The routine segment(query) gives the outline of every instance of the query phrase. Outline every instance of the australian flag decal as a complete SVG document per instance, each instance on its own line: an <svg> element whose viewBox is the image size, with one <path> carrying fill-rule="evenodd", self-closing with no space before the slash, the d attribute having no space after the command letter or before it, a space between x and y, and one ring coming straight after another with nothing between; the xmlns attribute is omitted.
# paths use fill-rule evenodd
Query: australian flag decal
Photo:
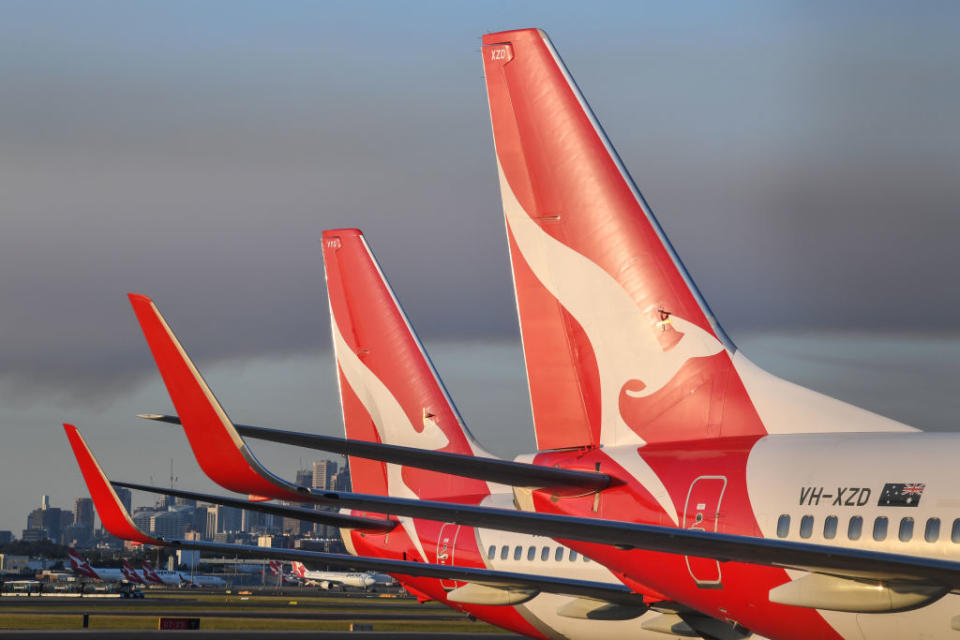
<svg viewBox="0 0 960 640"><path fill-rule="evenodd" d="M878 506L901 507L914 507L918 506L925 487L925 483L887 483L884 486L879 499Z"/></svg>

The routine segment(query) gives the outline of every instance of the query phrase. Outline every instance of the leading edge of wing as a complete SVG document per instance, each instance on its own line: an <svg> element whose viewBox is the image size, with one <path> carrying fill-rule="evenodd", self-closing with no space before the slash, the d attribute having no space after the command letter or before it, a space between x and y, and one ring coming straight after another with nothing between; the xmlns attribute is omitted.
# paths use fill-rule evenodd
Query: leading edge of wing
<svg viewBox="0 0 960 640"><path fill-rule="evenodd" d="M562 469L527 463L421 449L412 447L349 439L248 425L234 424L235 429L242 437L262 440L414 467L513 486L557 489L567 487L577 490L600 490L609 486L613 480L611 476L598 472ZM179 416L158 414L138 414L140 418L178 425L183 424Z"/></svg>

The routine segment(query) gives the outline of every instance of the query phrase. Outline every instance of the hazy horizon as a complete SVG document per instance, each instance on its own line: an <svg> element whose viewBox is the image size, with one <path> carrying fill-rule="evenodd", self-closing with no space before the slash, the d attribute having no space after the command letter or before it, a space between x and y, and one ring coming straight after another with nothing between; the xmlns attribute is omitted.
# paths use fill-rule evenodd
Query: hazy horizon
<svg viewBox="0 0 960 640"><path fill-rule="evenodd" d="M960 50L955 43L960 4L707 2L698 4L533 2L324 4L308 2L0 2L0 80L4 89L0 122L0 529L22 530L29 507L49 492L60 507L83 491L58 423L75 421L116 476L164 479L173 456L183 485L204 488L175 429L136 423L133 413L170 408L124 294L132 290L153 296L236 419L294 427L340 425L326 352L329 334L320 249L323 228L361 227L476 433L493 452L512 453L530 447L529 416L479 51L482 33L531 25L546 29L719 320L744 348L753 335L771 363L860 404L875 404L896 417L948 429L956 413L954 332L959 328L960 229ZM264 459L286 474L291 453L265 448ZM834 331L873 331L861 342L836 339ZM801 336L820 335L827 347L822 354ZM898 336L885 348L871 336Z"/></svg>

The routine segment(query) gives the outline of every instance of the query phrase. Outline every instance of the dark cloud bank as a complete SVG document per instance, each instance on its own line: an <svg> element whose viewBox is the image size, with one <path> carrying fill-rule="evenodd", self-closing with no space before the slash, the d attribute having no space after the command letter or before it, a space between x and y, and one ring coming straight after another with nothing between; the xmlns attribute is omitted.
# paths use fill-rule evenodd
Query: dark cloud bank
<svg viewBox="0 0 960 640"><path fill-rule="evenodd" d="M542 22L536 11L422 9L407 22L387 5L367 16L292 4L289 15L214 3L197 12L181 7L137 11L118 4L56 11L19 3L0 27L0 78L4 87L0 144L0 383L5 401L101 402L152 372L151 362L123 295L131 290L152 294L197 360L291 354L329 348L319 238L324 227L362 227L419 330L428 337L515 337L516 324L476 37L485 29ZM576 6L545 24L688 266L730 333L761 327L831 327L951 331L960 324L960 295L957 288L960 185L960 61L951 29L955 10L916 12L890 5L865 17L822 7L822 13L764 9L763 5L687 16L638 8L585 26Z"/></svg>

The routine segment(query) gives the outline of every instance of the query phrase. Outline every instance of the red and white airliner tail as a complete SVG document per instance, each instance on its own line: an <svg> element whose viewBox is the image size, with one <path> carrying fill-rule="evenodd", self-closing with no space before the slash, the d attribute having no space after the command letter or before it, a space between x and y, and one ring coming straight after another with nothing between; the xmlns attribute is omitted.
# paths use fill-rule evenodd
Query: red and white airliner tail
<svg viewBox="0 0 960 640"><path fill-rule="evenodd" d="M131 566L127 559L122 559L122 571L127 580L133 583L144 585L146 582L142 576Z"/></svg>
<svg viewBox="0 0 960 640"><path fill-rule="evenodd" d="M468 455L488 455L477 444L463 423L360 231L356 229L338 229L323 232L323 253L345 429L347 438ZM350 468L355 491L427 499L455 496L475 496L478 501L491 492L485 481L377 462L350 456Z"/></svg>
<svg viewBox="0 0 960 640"><path fill-rule="evenodd" d="M515 288L539 449L693 440L722 436L756 436L778 432L907 430L905 426L776 379L745 360L722 330L603 131L545 33L535 28L484 35L483 59Z"/></svg>
<svg viewBox="0 0 960 640"><path fill-rule="evenodd" d="M71 564L71 569L79 576L85 577L97 580L102 579L94 570L87 560L81 556L73 549L68 549L67 553Z"/></svg>

